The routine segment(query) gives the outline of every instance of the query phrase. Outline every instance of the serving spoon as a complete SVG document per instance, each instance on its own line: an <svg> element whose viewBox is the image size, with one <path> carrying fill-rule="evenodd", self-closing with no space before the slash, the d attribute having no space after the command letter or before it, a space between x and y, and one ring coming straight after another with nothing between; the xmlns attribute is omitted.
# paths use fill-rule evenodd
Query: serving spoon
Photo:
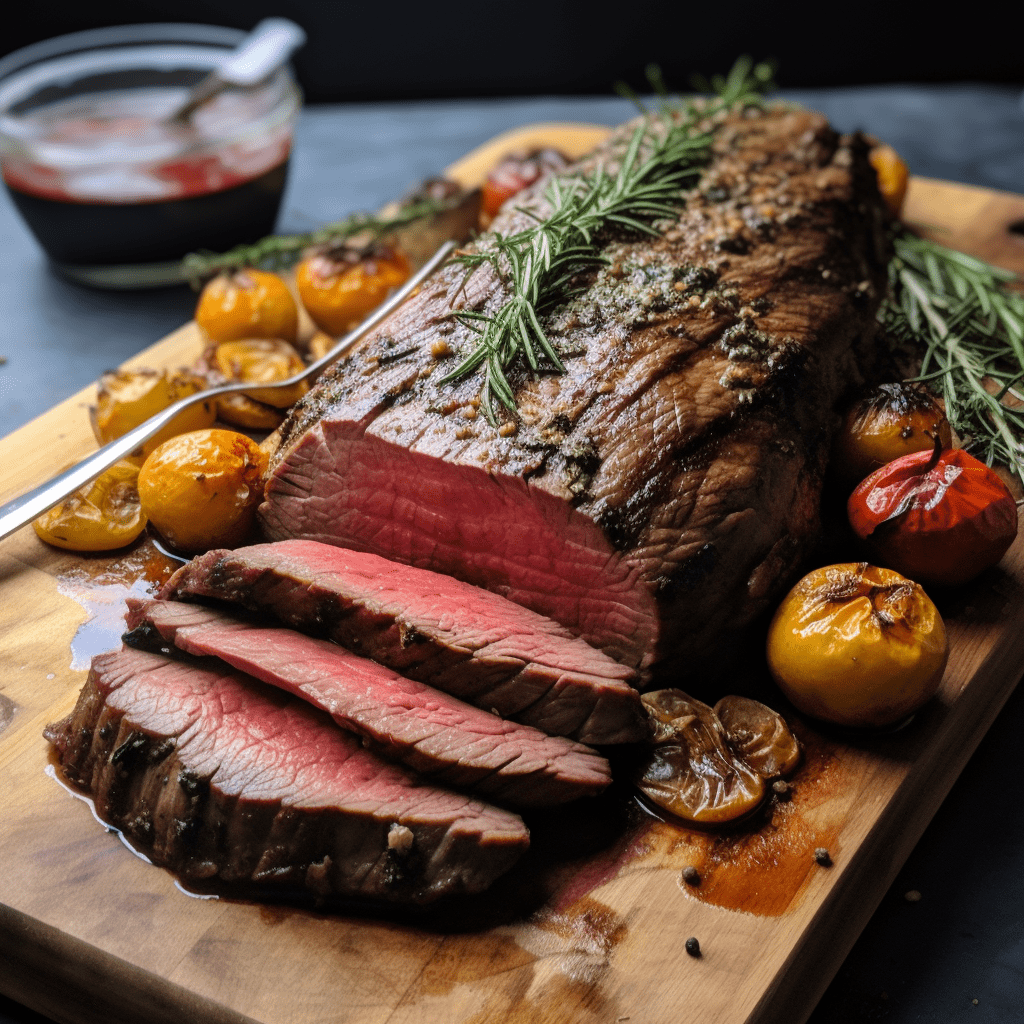
<svg viewBox="0 0 1024 1024"><path fill-rule="evenodd" d="M197 109L228 87L251 88L265 80L288 60L292 53L306 42L306 35L302 28L290 20L282 18L269 18L262 20L228 57L215 69L201 79L188 93L173 110L164 115L161 120L180 123L187 122Z"/></svg>
<svg viewBox="0 0 1024 1024"><path fill-rule="evenodd" d="M202 391L180 400L101 448L91 456L29 492L0 507L0 540L27 524L92 480L121 459L131 454L183 411L212 398L255 390L286 389L311 379L346 352L389 315L437 269L456 248L456 242L448 241L397 291L360 325L340 339L326 354L292 377L269 385L250 382L237 382Z"/></svg>

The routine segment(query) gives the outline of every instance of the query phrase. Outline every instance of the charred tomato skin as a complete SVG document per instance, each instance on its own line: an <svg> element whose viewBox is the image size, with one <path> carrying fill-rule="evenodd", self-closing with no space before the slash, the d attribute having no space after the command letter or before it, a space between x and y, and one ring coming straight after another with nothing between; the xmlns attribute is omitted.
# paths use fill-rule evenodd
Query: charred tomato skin
<svg viewBox="0 0 1024 1024"><path fill-rule="evenodd" d="M944 412L931 396L921 388L905 383L881 384L863 394L848 410L833 446L832 464L835 471L851 488L877 469L905 455L918 451L932 451L937 437L943 449L950 447L952 442L950 426Z"/></svg>
<svg viewBox="0 0 1024 1024"><path fill-rule="evenodd" d="M961 449L946 449L939 454L918 452L899 458L866 477L850 496L846 507L851 528L864 544L873 559L927 586L958 586L999 562L1014 540L1018 526L1017 502L994 470Z"/></svg>
<svg viewBox="0 0 1024 1024"><path fill-rule="evenodd" d="M948 640L941 614L919 585L890 570L863 563L846 563L820 568L803 577L782 601L769 628L766 651L769 670L784 694L799 711L825 721L848 727L885 727L900 723L930 699L938 691L948 658Z"/></svg>
<svg viewBox="0 0 1024 1024"><path fill-rule="evenodd" d="M97 405L90 408L90 418L94 434L101 445L109 443L182 398L189 397L204 389L204 381L197 375L184 371L131 370L123 369L103 374L97 386ZM189 407L141 446L144 457L172 436L194 430L212 427L216 417L216 402L212 400Z"/></svg>
<svg viewBox="0 0 1024 1024"><path fill-rule="evenodd" d="M731 750L722 724L712 708L676 688L646 692L641 700L652 724L652 745L637 774L637 785L643 795L654 804L683 821L702 826L716 826L741 819L754 812L764 801L766 794L765 779Z"/></svg>
<svg viewBox="0 0 1024 1024"><path fill-rule="evenodd" d="M394 247L381 244L363 252L342 248L309 252L296 268L296 284L303 304L317 328L329 335L337 337L356 326L411 276L412 266L406 256Z"/></svg>
<svg viewBox="0 0 1024 1024"><path fill-rule="evenodd" d="M137 486L139 467L133 459L124 459L109 468L95 480L86 485L35 520L32 525L40 539L53 546L68 550L95 552L115 550L133 542L145 528L147 520L141 508Z"/></svg>

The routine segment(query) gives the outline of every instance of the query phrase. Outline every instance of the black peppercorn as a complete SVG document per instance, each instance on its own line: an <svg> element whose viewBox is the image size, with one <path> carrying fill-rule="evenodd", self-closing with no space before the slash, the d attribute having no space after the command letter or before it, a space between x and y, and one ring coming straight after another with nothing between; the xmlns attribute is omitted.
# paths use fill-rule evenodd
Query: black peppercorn
<svg viewBox="0 0 1024 1024"><path fill-rule="evenodd" d="M701 951L699 942L697 938L693 936L686 939L685 946L686 952L693 957L701 957Z"/></svg>

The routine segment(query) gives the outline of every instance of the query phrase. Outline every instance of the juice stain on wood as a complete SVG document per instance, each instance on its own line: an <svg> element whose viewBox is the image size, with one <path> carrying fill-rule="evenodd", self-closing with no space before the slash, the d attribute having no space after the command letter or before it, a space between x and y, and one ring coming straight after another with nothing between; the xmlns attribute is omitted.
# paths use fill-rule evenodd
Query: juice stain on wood
<svg viewBox="0 0 1024 1024"><path fill-rule="evenodd" d="M88 558L79 557L56 577L58 591L79 603L87 612L89 617L78 629L71 643L71 669L88 670L93 656L119 647L125 627L124 618L128 596L147 597L166 581L178 564L162 553L147 539L111 561L109 556Z"/></svg>
<svg viewBox="0 0 1024 1024"><path fill-rule="evenodd" d="M825 849L834 862L841 854L837 838L843 822L839 812L832 821L820 813L828 797L840 788L842 775L832 741L806 733L800 737L804 750L804 762L792 778L789 799L769 802L759 822L743 828L715 833L693 830L680 830L662 821L651 828L652 847L669 852L680 869L679 888L690 898L727 909L765 916L780 916L795 907L801 893L816 872L831 869L815 860L815 851ZM688 865L696 869L700 881L690 884L680 874Z"/></svg>
<svg viewBox="0 0 1024 1024"><path fill-rule="evenodd" d="M0 693L0 734L12 723L17 708L17 705L9 698Z"/></svg>
<svg viewBox="0 0 1024 1024"><path fill-rule="evenodd" d="M633 798L626 825L616 841L581 863L573 864L570 872L555 871L561 882L540 914L570 914L583 898L621 873L636 868L661 868L678 873L680 890L686 897L727 909L763 916L780 916L795 906L801 892L816 872L829 869L815 861L815 851L824 847L834 861L840 853L837 837L843 824L842 811L828 816L829 797L843 787L843 772L837 756L838 742L802 728L798 730L804 753L802 763L791 779L788 800L774 797L753 817L727 828L701 829L654 812L638 798ZM694 867L699 880L693 885L680 877L686 867Z"/></svg>

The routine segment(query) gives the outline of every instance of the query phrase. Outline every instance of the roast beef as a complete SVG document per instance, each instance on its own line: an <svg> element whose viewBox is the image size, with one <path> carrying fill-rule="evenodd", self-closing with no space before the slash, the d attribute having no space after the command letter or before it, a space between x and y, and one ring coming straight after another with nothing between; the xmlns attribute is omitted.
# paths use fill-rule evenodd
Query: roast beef
<svg viewBox="0 0 1024 1024"><path fill-rule="evenodd" d="M513 806L544 806L598 793L610 783L609 763L589 748L560 737L553 737L476 708L431 687L406 679L389 669L327 641L315 639L288 629L255 625L215 609L174 601L129 599L127 643L169 642L192 655L217 657L237 669L306 700L331 715L337 724L366 738L372 748L403 763L434 781L458 788L472 788Z"/></svg>
<svg viewBox="0 0 1024 1024"><path fill-rule="evenodd" d="M518 411L500 411L497 429L481 415L479 375L451 385L440 381L475 344L476 333L449 314L454 310L494 313L506 296L505 284L487 267L450 266L333 369L292 411L273 443L272 473L260 517L270 538L312 538L451 574L550 616L620 661L676 683L719 654L733 631L762 611L794 573L816 536L821 476L839 397L862 380L860 364L871 356L888 255L884 212L863 138L838 136L818 113L780 106L737 112L713 125L713 157L675 222L661 222L656 239L622 228L602 235L605 265L579 277L580 291L543 312L543 326L566 366L563 376L518 364L509 372ZM550 209L539 185L497 218L491 229L508 234ZM604 161L613 173L630 127L588 162Z"/></svg>
<svg viewBox="0 0 1024 1024"><path fill-rule="evenodd" d="M207 552L179 569L159 594L164 598L226 600L251 610L270 612L288 626L329 639L483 709L535 727L550 734L569 736L589 744L613 744L646 738L649 729L636 690L628 683L635 675L554 622L494 594L443 575L395 563L378 557L305 540Z"/></svg>
<svg viewBox="0 0 1024 1024"><path fill-rule="evenodd" d="M187 664L148 652L124 649L96 657L73 714L47 730L67 779L91 792L99 817L120 830L156 863L169 867L188 884L216 882L268 891L307 891L316 896L362 897L407 903L425 903L447 895L479 892L510 867L528 845L528 832L518 816L433 785L363 749L358 738L338 728L329 717L302 701L212 663Z"/></svg>

